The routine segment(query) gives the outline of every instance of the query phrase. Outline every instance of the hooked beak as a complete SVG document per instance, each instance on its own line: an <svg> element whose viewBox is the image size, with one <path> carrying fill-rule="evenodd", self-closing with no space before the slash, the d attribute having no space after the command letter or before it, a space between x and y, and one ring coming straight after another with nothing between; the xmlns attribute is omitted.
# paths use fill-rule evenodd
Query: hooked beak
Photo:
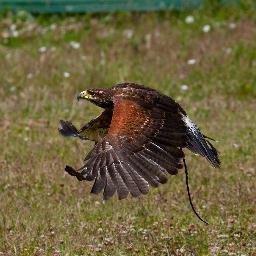
<svg viewBox="0 0 256 256"><path fill-rule="evenodd" d="M77 95L77 100L79 101L81 99L92 99L92 95L90 95L86 90L81 92Z"/></svg>

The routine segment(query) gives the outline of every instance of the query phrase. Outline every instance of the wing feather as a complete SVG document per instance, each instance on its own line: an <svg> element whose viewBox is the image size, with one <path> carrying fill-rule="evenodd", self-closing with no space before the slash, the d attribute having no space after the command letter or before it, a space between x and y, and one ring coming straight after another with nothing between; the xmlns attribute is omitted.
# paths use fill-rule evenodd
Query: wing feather
<svg viewBox="0 0 256 256"><path fill-rule="evenodd" d="M98 171L94 184L92 188L91 193L97 194L101 192L105 186L106 184L106 173L104 169L105 168L102 168L99 170Z"/></svg>
<svg viewBox="0 0 256 256"><path fill-rule="evenodd" d="M134 170L138 170L138 171L143 178L153 187L158 187L160 183L155 175L151 173L149 169L144 164L142 160L141 162L141 158L140 160L136 155L127 155L127 157L126 158L129 164Z"/></svg>
<svg viewBox="0 0 256 256"><path fill-rule="evenodd" d="M106 178L106 182L103 194L103 199L106 200L107 200L113 196L117 189L117 188L110 175L110 171L107 166L105 166Z"/></svg>
<svg viewBox="0 0 256 256"><path fill-rule="evenodd" d="M147 181L138 173L138 171L131 166L128 161L124 163L127 169L130 170L130 174L132 178L136 184L138 188L142 194L147 194L149 191L149 185Z"/></svg>
<svg viewBox="0 0 256 256"><path fill-rule="evenodd" d="M124 163L122 163L117 166L117 170L122 178L124 182L132 196L134 196L135 197L140 195L141 194L139 189L138 189L137 185L131 176L129 172L129 167Z"/></svg>
<svg viewBox="0 0 256 256"><path fill-rule="evenodd" d="M119 175L115 162L108 167L109 173L114 184L115 184L117 191L118 197L119 199L123 199L127 197L129 193L129 191L124 182L120 174Z"/></svg>

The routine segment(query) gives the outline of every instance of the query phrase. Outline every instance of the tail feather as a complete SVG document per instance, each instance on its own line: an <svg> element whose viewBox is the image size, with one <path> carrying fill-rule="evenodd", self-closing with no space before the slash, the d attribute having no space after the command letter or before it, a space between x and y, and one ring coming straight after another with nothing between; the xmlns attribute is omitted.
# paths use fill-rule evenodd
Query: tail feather
<svg viewBox="0 0 256 256"><path fill-rule="evenodd" d="M207 159L213 166L217 168L220 167L220 162L218 153L215 147L207 140L204 138L208 138L208 137L202 134L197 126L186 116L185 118L184 116L184 122L185 122L188 129L187 130L188 143L187 148L191 150L193 152L199 154Z"/></svg>

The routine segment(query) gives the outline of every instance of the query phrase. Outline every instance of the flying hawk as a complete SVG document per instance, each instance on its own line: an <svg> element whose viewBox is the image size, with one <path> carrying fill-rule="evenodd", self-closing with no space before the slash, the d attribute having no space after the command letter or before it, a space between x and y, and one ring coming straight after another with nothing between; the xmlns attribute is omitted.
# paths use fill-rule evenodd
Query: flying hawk
<svg viewBox="0 0 256 256"><path fill-rule="evenodd" d="M207 136L203 135L197 126L187 115L183 108L171 98L151 89L135 83L120 83L111 88L97 89L89 89L80 93L76 99L85 99L104 109L100 115L86 124L79 131L71 122L61 120L59 131L63 136L73 136L85 140L95 141L95 145L84 160L84 165L77 170L69 166L64 169L79 180L95 181L91 192L97 194L103 191L103 197L105 201L117 192L119 199L124 199L130 194L135 197L149 192L150 186L155 187L167 182L167 174L176 175L179 169L185 168L187 185L190 202L194 211L189 192L186 163L183 148L187 148L193 152L206 158L213 167L220 167L220 162L217 151L209 141Z"/></svg>

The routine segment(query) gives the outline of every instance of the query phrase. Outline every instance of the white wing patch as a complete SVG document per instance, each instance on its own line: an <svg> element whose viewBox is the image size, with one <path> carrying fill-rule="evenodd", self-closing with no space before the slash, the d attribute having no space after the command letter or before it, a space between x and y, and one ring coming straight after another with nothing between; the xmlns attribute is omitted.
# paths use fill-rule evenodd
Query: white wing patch
<svg viewBox="0 0 256 256"><path fill-rule="evenodd" d="M185 123L188 128L194 133L199 130L198 129L198 128L188 116L183 115L182 119Z"/></svg>

